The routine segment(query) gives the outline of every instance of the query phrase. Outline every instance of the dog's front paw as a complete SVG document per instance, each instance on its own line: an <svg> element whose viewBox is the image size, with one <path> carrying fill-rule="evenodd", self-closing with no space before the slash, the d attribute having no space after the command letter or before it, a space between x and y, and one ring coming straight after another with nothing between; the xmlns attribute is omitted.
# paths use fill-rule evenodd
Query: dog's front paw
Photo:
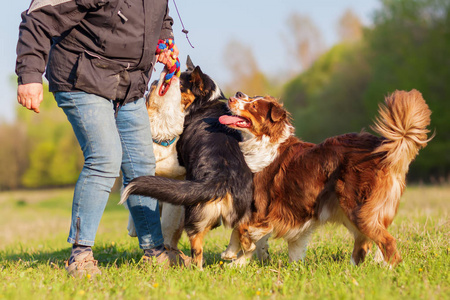
<svg viewBox="0 0 450 300"><path fill-rule="evenodd" d="M251 256L252 258L252 253L250 252L245 252L241 251L237 254L237 258L233 259L232 262L229 263L228 266L233 267L241 267L245 266L249 263Z"/></svg>
<svg viewBox="0 0 450 300"><path fill-rule="evenodd" d="M232 251L227 250L221 253L221 258L224 260L233 260L237 258L237 254Z"/></svg>
<svg viewBox="0 0 450 300"><path fill-rule="evenodd" d="M246 266L249 262L249 259L245 257L239 257L241 258L233 259L228 265L228 266L233 267L242 267Z"/></svg>
<svg viewBox="0 0 450 300"><path fill-rule="evenodd" d="M382 251L377 247L376 246L376 251L374 257L374 261L377 263L383 263L384 261L384 257Z"/></svg>
<svg viewBox="0 0 450 300"><path fill-rule="evenodd" d="M252 242L253 243L242 245L241 245L243 250L246 252L254 252L256 249L256 244Z"/></svg>

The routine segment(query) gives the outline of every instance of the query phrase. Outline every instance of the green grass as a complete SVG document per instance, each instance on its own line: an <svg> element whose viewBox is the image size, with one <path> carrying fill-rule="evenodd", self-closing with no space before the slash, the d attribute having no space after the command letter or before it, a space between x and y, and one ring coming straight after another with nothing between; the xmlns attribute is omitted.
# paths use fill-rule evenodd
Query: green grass
<svg viewBox="0 0 450 300"><path fill-rule="evenodd" d="M450 299L450 243L450 224L449 219L450 187L409 187L403 197L397 216L389 231L396 237L403 262L393 270L373 262L370 256L360 267L354 267L349 263L352 246L352 238L342 226L327 225L317 230L310 243L305 262L288 265L287 246L282 240L270 240L271 261L263 265L255 261L243 268L233 268L220 260L220 254L226 247L231 231L220 228L209 233L205 242L206 265L203 272L193 269L162 269L139 264L141 253L136 239L128 237L126 229L128 214L124 208L116 205L120 196L112 194L98 231L94 253L103 272L101 277L93 281L68 277L64 269L64 262L70 253L70 246L66 241L69 228L72 190L0 193L0 299L195 299ZM180 247L185 253L190 253L187 238L183 235Z"/></svg>

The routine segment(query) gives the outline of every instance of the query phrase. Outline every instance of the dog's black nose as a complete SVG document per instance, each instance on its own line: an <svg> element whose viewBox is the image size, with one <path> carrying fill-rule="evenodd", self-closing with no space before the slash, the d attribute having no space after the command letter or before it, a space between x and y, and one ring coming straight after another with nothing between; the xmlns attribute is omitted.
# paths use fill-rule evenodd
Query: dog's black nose
<svg viewBox="0 0 450 300"><path fill-rule="evenodd" d="M245 94L239 91L238 91L235 96L237 98L245 98Z"/></svg>

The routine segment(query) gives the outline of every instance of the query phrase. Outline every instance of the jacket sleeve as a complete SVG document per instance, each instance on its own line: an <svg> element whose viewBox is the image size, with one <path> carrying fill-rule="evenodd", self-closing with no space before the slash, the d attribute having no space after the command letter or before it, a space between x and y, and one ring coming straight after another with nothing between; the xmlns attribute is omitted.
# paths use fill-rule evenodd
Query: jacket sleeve
<svg viewBox="0 0 450 300"><path fill-rule="evenodd" d="M21 14L22 20L19 26L19 37L16 50L17 55L16 66L16 73L18 76L18 84L37 83L41 83L47 61L53 38L58 37L78 24L86 14L89 9L95 8L104 5L106 0L33 0L29 9Z"/></svg>
<svg viewBox="0 0 450 300"><path fill-rule="evenodd" d="M164 40L165 39L174 39L174 36L172 28L173 23L173 19L169 16L169 10L168 3L166 7L166 12L164 18L161 30L160 36L159 38Z"/></svg>

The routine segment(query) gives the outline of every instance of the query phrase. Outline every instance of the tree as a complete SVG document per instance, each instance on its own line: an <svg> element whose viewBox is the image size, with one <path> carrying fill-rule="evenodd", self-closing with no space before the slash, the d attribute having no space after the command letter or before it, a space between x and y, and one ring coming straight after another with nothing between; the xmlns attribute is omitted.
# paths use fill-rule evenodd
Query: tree
<svg viewBox="0 0 450 300"><path fill-rule="evenodd" d="M251 48L235 40L228 43L225 49L224 58L227 62L227 66L233 75L231 82L225 85L225 92L229 94L234 94L238 91L242 91L251 96L258 95L270 94L271 86L263 73L259 68Z"/></svg>
<svg viewBox="0 0 450 300"><path fill-rule="evenodd" d="M370 71L363 53L362 44L357 47L345 44L341 44L334 47L316 61L311 68L297 77L287 84L282 98L289 111L292 113L297 135L304 140L318 143L328 137L354 131L360 131L362 127L367 127L370 120L364 107L363 96L370 77Z"/></svg>
<svg viewBox="0 0 450 300"><path fill-rule="evenodd" d="M309 17L294 12L287 20L287 25L290 31L289 37L285 37L285 42L287 45L290 53L290 57L293 57L297 64L301 68L297 68L293 71L305 70L309 68L313 63L324 51L325 47L320 30Z"/></svg>
<svg viewBox="0 0 450 300"><path fill-rule="evenodd" d="M0 127L0 139L1 143L0 152L0 190L16 189L22 185L20 179L28 166L28 143L26 135L26 130L25 126L3 124Z"/></svg>
<svg viewBox="0 0 450 300"><path fill-rule="evenodd" d="M450 11L450 0L404 0L392 1L384 0L382 8L375 14L374 29L368 32L367 38L369 51L368 58L372 74L372 79L366 91L364 99L366 107L372 111L376 110L375 98L398 89L410 90L414 88L422 92L424 97L433 113L431 117L431 129L436 130L436 136L420 154L417 159L411 167L411 178L435 177L434 181L446 180L450 173L450 105L450 84Z"/></svg>
<svg viewBox="0 0 450 300"><path fill-rule="evenodd" d="M342 42L352 42L360 40L362 37L363 31L363 27L361 22L359 18L352 10L348 9L345 12L338 22L338 33Z"/></svg>
<svg viewBox="0 0 450 300"><path fill-rule="evenodd" d="M283 98L289 109L293 114L295 127L299 136L309 141L318 142L329 136L357 130L368 127L377 114L378 106L385 96L397 90L407 90L416 89L421 91L432 112L430 129L436 131L436 136L420 154L410 168L409 179L437 182L447 181L450 174L450 100L450 67L450 0L384 0L382 8L376 13L373 28L364 30L364 35L360 41L335 46L317 60L310 68L287 84Z"/></svg>

